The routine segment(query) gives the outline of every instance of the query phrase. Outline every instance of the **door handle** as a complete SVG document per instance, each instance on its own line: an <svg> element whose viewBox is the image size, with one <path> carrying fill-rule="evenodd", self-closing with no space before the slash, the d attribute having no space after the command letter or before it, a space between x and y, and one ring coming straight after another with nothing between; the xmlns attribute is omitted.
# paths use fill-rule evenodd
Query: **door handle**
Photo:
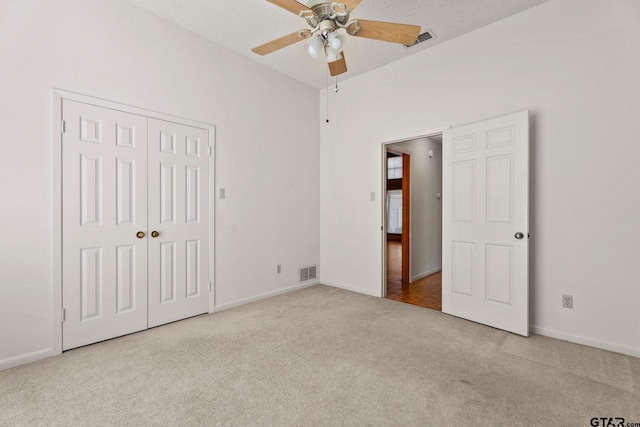
<svg viewBox="0 0 640 427"><path fill-rule="evenodd" d="M519 232L515 233L514 237L519 240L523 239L524 238L524 234L522 232Z"/></svg>
<svg viewBox="0 0 640 427"><path fill-rule="evenodd" d="M155 231L152 231L151 235L153 238L157 238L159 236L159 232L154 230Z"/></svg>
<svg viewBox="0 0 640 427"><path fill-rule="evenodd" d="M145 233L143 231L139 231L136 233L136 237L140 239L141 239L145 237Z"/></svg>

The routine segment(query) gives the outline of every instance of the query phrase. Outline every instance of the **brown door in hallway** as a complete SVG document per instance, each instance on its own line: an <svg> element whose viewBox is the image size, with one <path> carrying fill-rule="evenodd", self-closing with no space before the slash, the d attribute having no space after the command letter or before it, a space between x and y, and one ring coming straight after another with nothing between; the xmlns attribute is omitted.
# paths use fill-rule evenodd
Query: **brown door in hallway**
<svg viewBox="0 0 640 427"><path fill-rule="evenodd" d="M404 153L402 156L402 249L401 253L402 277L403 282L408 283L411 281L410 274L410 222L411 194L410 155Z"/></svg>
<svg viewBox="0 0 640 427"><path fill-rule="evenodd" d="M411 278L410 254L411 228L411 156L408 154L389 149L386 154L387 158L386 173L386 215L387 233L391 233L390 238L395 241L402 242L402 249L399 261L401 265L401 279L405 282L410 282Z"/></svg>

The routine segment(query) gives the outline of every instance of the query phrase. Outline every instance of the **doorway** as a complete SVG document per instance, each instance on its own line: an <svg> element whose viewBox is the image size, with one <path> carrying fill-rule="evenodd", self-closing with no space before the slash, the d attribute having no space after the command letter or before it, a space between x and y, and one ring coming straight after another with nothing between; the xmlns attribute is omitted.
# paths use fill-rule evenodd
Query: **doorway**
<svg viewBox="0 0 640 427"><path fill-rule="evenodd" d="M529 155L530 137L529 112L525 110L464 125L452 127L381 144L385 161L387 149L405 142L438 136L442 138L440 143L442 191L439 223L441 227L440 269L442 273L441 312L524 336L529 335L529 233ZM383 221L382 270L382 296L387 298L387 245L386 230ZM415 243L425 241L416 237L414 223L424 217L412 208L411 245L411 263L419 258L415 250ZM412 264L412 282L401 284L405 288L419 278ZM383 169L383 194L386 194L387 165ZM382 203L383 219L387 217L386 204ZM413 176L413 183L420 181ZM413 195L423 193L414 191Z"/></svg>
<svg viewBox="0 0 640 427"><path fill-rule="evenodd" d="M442 184L442 134L385 144L384 149L384 185L385 205L384 209L385 289L386 298L436 310L441 310L442 281L442 210L441 202Z"/></svg>

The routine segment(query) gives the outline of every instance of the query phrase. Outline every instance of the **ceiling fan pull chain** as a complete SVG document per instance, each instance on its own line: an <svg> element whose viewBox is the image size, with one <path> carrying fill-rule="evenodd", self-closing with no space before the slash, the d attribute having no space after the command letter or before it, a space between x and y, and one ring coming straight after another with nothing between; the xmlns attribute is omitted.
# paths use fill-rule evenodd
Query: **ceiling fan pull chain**
<svg viewBox="0 0 640 427"><path fill-rule="evenodd" d="M338 83L338 78L336 75L335 89L334 89L337 94L339 90Z"/></svg>
<svg viewBox="0 0 640 427"><path fill-rule="evenodd" d="M326 87L326 123L329 123L329 93L328 89L329 85L329 74L327 71L326 77L327 75L326 82L327 82Z"/></svg>

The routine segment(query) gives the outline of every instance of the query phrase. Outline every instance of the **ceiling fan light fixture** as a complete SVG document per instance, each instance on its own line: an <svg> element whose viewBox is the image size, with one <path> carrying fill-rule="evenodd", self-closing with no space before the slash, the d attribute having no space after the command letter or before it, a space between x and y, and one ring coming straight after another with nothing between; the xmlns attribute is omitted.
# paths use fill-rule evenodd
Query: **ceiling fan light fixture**
<svg viewBox="0 0 640 427"><path fill-rule="evenodd" d="M341 58L340 53L334 49L330 46L327 46L326 50L327 60L328 63L334 62L340 59Z"/></svg>
<svg viewBox="0 0 640 427"><path fill-rule="evenodd" d="M323 38L319 36L315 36L310 39L306 46L307 51L313 59L317 59L322 51L324 44Z"/></svg>
<svg viewBox="0 0 640 427"><path fill-rule="evenodd" d="M338 52L338 53L343 51L345 40L344 36L334 31L334 32L329 33L327 40L329 47L331 47L334 51Z"/></svg>

